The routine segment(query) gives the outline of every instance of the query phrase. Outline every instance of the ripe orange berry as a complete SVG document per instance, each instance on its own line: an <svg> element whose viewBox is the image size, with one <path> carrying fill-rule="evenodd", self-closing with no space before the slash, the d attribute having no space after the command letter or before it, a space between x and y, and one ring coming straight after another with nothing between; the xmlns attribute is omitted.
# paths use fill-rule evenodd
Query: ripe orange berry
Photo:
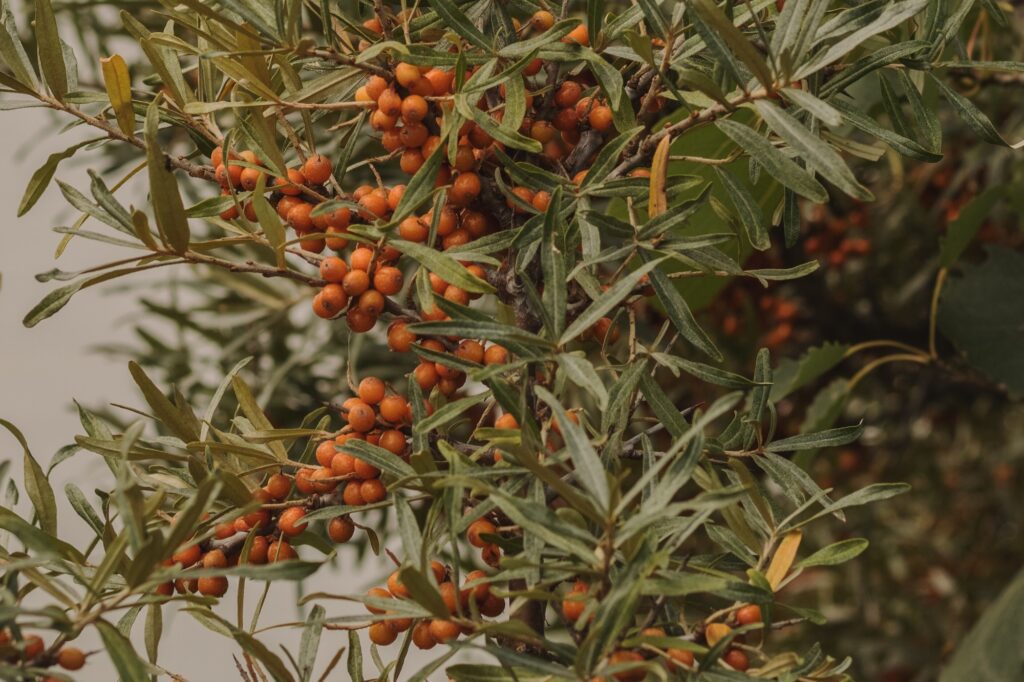
<svg viewBox="0 0 1024 682"><path fill-rule="evenodd" d="M204 554L202 561L202 566L205 568L224 568L229 564L226 556L222 550L218 549L214 549Z"/></svg>
<svg viewBox="0 0 1024 682"><path fill-rule="evenodd" d="M369 628L368 634L371 641L378 646L386 646L391 644L397 639L397 633L392 624L388 621L380 621L372 624Z"/></svg>
<svg viewBox="0 0 1024 682"><path fill-rule="evenodd" d="M403 284L403 274L399 269L391 266L385 266L377 269L373 279L374 288L382 294L390 296L399 293Z"/></svg>
<svg viewBox="0 0 1024 682"><path fill-rule="evenodd" d="M388 396L383 399L379 405L380 419L393 424L401 423L405 418L408 408L408 404L406 400L399 396Z"/></svg>
<svg viewBox="0 0 1024 682"><path fill-rule="evenodd" d="M451 621L439 620L436 619L430 622L429 631L435 641L440 643L444 643L458 638L461 633L461 628L455 623Z"/></svg>
<svg viewBox="0 0 1024 682"><path fill-rule="evenodd" d="M328 524L327 532L330 539L337 544L342 544L348 542L354 535L355 527L351 520L343 516L333 518Z"/></svg>
<svg viewBox="0 0 1024 682"><path fill-rule="evenodd" d="M365 270L350 270L343 278L341 285L344 292L350 296L359 296L368 290L370 285L370 280L369 276Z"/></svg>
<svg viewBox="0 0 1024 682"><path fill-rule="evenodd" d="M408 63L402 62L397 64L394 71L397 82L403 87L407 88L420 78L421 75L418 67Z"/></svg>
<svg viewBox="0 0 1024 682"><path fill-rule="evenodd" d="M364 86L369 97L376 101L387 88L387 81L382 77L374 75L369 78Z"/></svg>
<svg viewBox="0 0 1024 682"><path fill-rule="evenodd" d="M402 172L411 175L415 174L423 165L425 160L423 152L417 148L408 148L401 155L399 163Z"/></svg>
<svg viewBox="0 0 1024 682"><path fill-rule="evenodd" d="M228 579L223 576L214 576L210 577L200 577L198 580L198 591L205 596L222 597L227 591L229 586Z"/></svg>
<svg viewBox="0 0 1024 682"><path fill-rule="evenodd" d="M387 199L390 211L393 211L397 208L406 190L406 185L402 184L398 184L390 189L387 194Z"/></svg>
<svg viewBox="0 0 1024 682"><path fill-rule="evenodd" d="M289 536L296 536L303 532L308 524L302 521L306 513L304 509L300 507L289 507L282 512L278 520L278 527L282 534Z"/></svg>
<svg viewBox="0 0 1024 682"><path fill-rule="evenodd" d="M250 191L255 190L259 181L264 175L263 171L258 170L254 168L244 168L241 173L240 178L240 183L243 189Z"/></svg>
<svg viewBox="0 0 1024 682"><path fill-rule="evenodd" d="M399 225L399 236L405 240L415 242L425 242L429 235L429 227L422 222L422 221L413 215L404 219Z"/></svg>
<svg viewBox="0 0 1024 682"><path fill-rule="evenodd" d="M267 563L268 558L269 542L267 538L263 536L254 536L247 559L247 563L259 565Z"/></svg>
<svg viewBox="0 0 1024 682"><path fill-rule="evenodd" d="M66 646L61 648L57 655L57 662L59 666L67 670L79 670L85 665L85 655L81 650L75 647Z"/></svg>
<svg viewBox="0 0 1024 682"><path fill-rule="evenodd" d="M323 306L332 311L332 316L344 310L348 303L348 295L342 285L332 283L326 285L320 292Z"/></svg>
<svg viewBox="0 0 1024 682"><path fill-rule="evenodd" d="M483 616L491 618L494 618L500 615L504 612L506 604L505 600L494 595L489 595L480 606L480 611Z"/></svg>
<svg viewBox="0 0 1024 682"><path fill-rule="evenodd" d="M555 20L552 13L544 10L539 10L533 14L530 20L530 23L533 29L537 31L548 31L553 25Z"/></svg>
<svg viewBox="0 0 1024 682"><path fill-rule="evenodd" d="M268 560L273 563L290 560L298 558L297 554L293 547L285 540L279 540L270 543L268 550Z"/></svg>
<svg viewBox="0 0 1024 682"><path fill-rule="evenodd" d="M356 400L348 407L347 419L349 426L356 431L364 433L370 431L373 427L376 421L376 415L372 407L361 400Z"/></svg>
<svg viewBox="0 0 1024 682"><path fill-rule="evenodd" d="M408 124L421 122L427 116L429 109L427 101L422 96L413 94L403 99L401 106L401 117L404 122Z"/></svg>
<svg viewBox="0 0 1024 682"><path fill-rule="evenodd" d="M694 654L691 652L686 650L674 648L669 648L666 652L671 662L669 668L674 670L677 663L687 667L692 666L695 660Z"/></svg>
<svg viewBox="0 0 1024 682"><path fill-rule="evenodd" d="M416 341L416 335L407 329L408 326L406 322L399 321L394 323L389 327L387 339L388 346L392 351L402 353L410 351L413 343Z"/></svg>
<svg viewBox="0 0 1024 682"><path fill-rule="evenodd" d="M397 118L401 112L402 97L393 89L386 89L378 98L378 110L383 115L392 118Z"/></svg>
<svg viewBox="0 0 1024 682"><path fill-rule="evenodd" d="M348 271L348 267L342 259L337 257L331 256L321 261L320 266L320 277L330 283L341 283Z"/></svg>
<svg viewBox="0 0 1024 682"><path fill-rule="evenodd" d="M437 643L431 632L431 622L423 619L414 626L412 634L412 640L414 645L421 650L428 650L434 647Z"/></svg>
<svg viewBox="0 0 1024 682"><path fill-rule="evenodd" d="M392 597L391 593L386 589L378 587L374 587L367 591L367 596L379 599L391 599ZM366 603L366 608L371 614L380 615L387 613L385 609L367 604Z"/></svg>
<svg viewBox="0 0 1024 682"><path fill-rule="evenodd" d="M279 473L275 473L268 478L265 489L273 500L281 500L286 498L290 492L292 486L291 479L286 475Z"/></svg>
<svg viewBox="0 0 1024 682"><path fill-rule="evenodd" d="M379 378L370 376L361 380L358 386L357 391L360 400L368 404L373 405L379 403L384 397L386 393L386 388L384 382Z"/></svg>
<svg viewBox="0 0 1024 682"><path fill-rule="evenodd" d="M484 365L505 364L508 362L508 351L504 347L497 344L493 344L487 348L484 355Z"/></svg>
<svg viewBox="0 0 1024 682"><path fill-rule="evenodd" d="M394 429L390 429L383 432L380 437L379 446L397 455L401 456L406 452L407 446L406 438L405 434L400 431Z"/></svg>
<svg viewBox="0 0 1024 682"><path fill-rule="evenodd" d="M332 162L326 157L320 154L316 154L308 158L302 167L302 173L309 182L315 185L321 185L326 183L330 178L332 174Z"/></svg>
<svg viewBox="0 0 1024 682"><path fill-rule="evenodd" d="M382 501L386 496L386 489L382 482L377 478L373 478L368 480L363 481L360 486L360 492L365 504L373 504Z"/></svg>
<svg viewBox="0 0 1024 682"><path fill-rule="evenodd" d="M578 82L571 80L567 80L562 82L554 96L554 101L557 106L564 108L574 107L579 100L582 94L582 87Z"/></svg>
<svg viewBox="0 0 1024 682"><path fill-rule="evenodd" d="M385 298L380 292L374 289L370 289L361 294L357 302L357 309L361 312L375 320L385 308Z"/></svg>
<svg viewBox="0 0 1024 682"><path fill-rule="evenodd" d="M336 453L335 442L332 440L326 440L319 444L315 451L315 457L318 463L322 466L329 466Z"/></svg>
<svg viewBox="0 0 1024 682"><path fill-rule="evenodd" d="M494 524L484 519L478 519L471 524L467 530L467 538L470 544L479 548L484 548L490 542L482 537L484 535L497 535L497 529Z"/></svg>
<svg viewBox="0 0 1024 682"><path fill-rule="evenodd" d="M430 136L429 130L421 123L408 123L400 130L400 139L404 146L408 148L415 148L422 147L426 142Z"/></svg>
<svg viewBox="0 0 1024 682"><path fill-rule="evenodd" d="M294 205L288 212L286 218L287 222L299 233L305 233L313 230L314 224L311 215L313 208L311 204L305 202L301 202Z"/></svg>
<svg viewBox="0 0 1024 682"><path fill-rule="evenodd" d="M532 205L532 201L534 197L534 192L527 187L520 186L512 188L512 194L524 203L528 205ZM506 200L508 205L516 213L524 213L528 211L510 198Z"/></svg>
<svg viewBox="0 0 1024 682"><path fill-rule="evenodd" d="M352 506L361 506L366 503L362 497L360 487L361 483L358 481L350 481L345 487L343 493L343 501L345 505Z"/></svg>
<svg viewBox="0 0 1024 682"><path fill-rule="evenodd" d="M355 470L355 457L346 453L338 452L331 461L331 467L333 475L337 477L354 474Z"/></svg>
<svg viewBox="0 0 1024 682"><path fill-rule="evenodd" d="M741 626L749 625L762 622L762 616L760 607L755 604L749 604L736 611L736 621Z"/></svg>
<svg viewBox="0 0 1024 682"><path fill-rule="evenodd" d="M202 551L198 545L194 544L180 549L172 555L172 561L180 564L186 568L193 565L199 561L202 555Z"/></svg>
<svg viewBox="0 0 1024 682"><path fill-rule="evenodd" d="M457 205L466 205L472 202L479 194L481 190L481 185L480 180L476 173L472 172L465 172L460 174L455 178L450 195L450 200Z"/></svg>
<svg viewBox="0 0 1024 682"><path fill-rule="evenodd" d="M749 658L742 650L736 649L729 649L722 657L723 661L736 670L741 672L746 671L749 667Z"/></svg>
<svg viewBox="0 0 1024 682"><path fill-rule="evenodd" d="M610 108L603 105L594 106L587 118L591 128L600 132L605 132L611 129L613 122L613 116Z"/></svg>
<svg viewBox="0 0 1024 682"><path fill-rule="evenodd" d="M559 133L550 121L539 120L533 123L530 129L530 136L543 144L553 139Z"/></svg>
<svg viewBox="0 0 1024 682"><path fill-rule="evenodd" d="M608 660L609 664L615 666L642 662L644 658L639 652L620 650L612 653ZM614 678L622 682L632 682L643 680L646 676L646 671L642 669L629 669L614 673Z"/></svg>
<svg viewBox="0 0 1024 682"><path fill-rule="evenodd" d="M561 39L563 42L571 44L574 43L585 46L589 46L589 35L587 27L585 23L581 23L569 33Z"/></svg>

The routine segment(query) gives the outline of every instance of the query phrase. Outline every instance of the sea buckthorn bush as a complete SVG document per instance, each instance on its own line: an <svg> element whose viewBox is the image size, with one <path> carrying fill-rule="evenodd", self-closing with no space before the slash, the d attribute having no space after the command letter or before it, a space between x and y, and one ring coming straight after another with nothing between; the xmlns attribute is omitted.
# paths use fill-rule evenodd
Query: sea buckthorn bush
<svg viewBox="0 0 1024 682"><path fill-rule="evenodd" d="M65 8L35 0L31 14L6 7L0 38L4 100L49 108L91 137L50 158L31 178L18 214L28 213L72 154L108 159L86 189L58 184L79 218L61 240L99 239L119 256L82 272L51 271L39 278L62 281L23 320L34 327L87 288L168 267L195 291L184 308L149 306L216 345L217 382L198 377L198 348L128 366L147 407L127 416L80 409L84 432L44 470L15 424L1 422L23 445L26 504L1 508L4 610L0 611L0 675L12 679L65 679L104 656L124 680L203 673L158 655L163 613L174 607L237 647L243 679L307 680L337 677L420 680L850 680L851 658L816 643L828 619L800 582L858 558L870 543L843 530L845 521L910 489L887 479L836 492L863 465L865 421L849 420L844 408L867 377L897 362L1019 392L1022 382L1002 358L977 353L1014 343L1002 313L958 318L945 301L971 298L1019 264L1020 253L1006 247L978 266L969 247L995 197L971 190L948 202L946 233L926 278L931 294L914 342L878 337L818 345L810 322L843 309L813 278L869 263L878 250L868 214L880 174L942 162L946 127L967 130L959 145L1010 147L973 98L976 82L1022 71L1005 8L995 2L752 0L529 2L324 3L186 0L113 12L122 55L68 47ZM307 581L352 554L379 580L370 588L303 593L300 618L267 613L244 584ZM109 468L108 487L91 496L69 482L59 503L52 469L70 456L95 458ZM57 507L67 504L95 536L73 539L58 531ZM260 641L271 627L295 627L295 645L280 653ZM853 369L814 394L802 390L842 367ZM103 652L76 647L83 634L99 635ZM139 175L147 192L132 197L128 180ZM132 627L146 613L143 651Z"/></svg>

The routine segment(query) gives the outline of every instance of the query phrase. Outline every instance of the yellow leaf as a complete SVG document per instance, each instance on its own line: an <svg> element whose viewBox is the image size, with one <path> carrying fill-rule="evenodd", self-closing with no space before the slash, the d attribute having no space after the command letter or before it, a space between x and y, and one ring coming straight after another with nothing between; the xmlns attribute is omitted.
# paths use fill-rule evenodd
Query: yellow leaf
<svg viewBox="0 0 1024 682"><path fill-rule="evenodd" d="M648 213L650 218L654 218L667 210L667 198L665 190L667 181L668 162L671 139L669 135L665 135L658 144L653 157L651 169Z"/></svg>
<svg viewBox="0 0 1024 682"><path fill-rule="evenodd" d="M135 130L135 118L132 105L131 82L130 75L125 61L118 53L108 58L101 58L101 66L107 94L115 114L120 129L125 135L134 136Z"/></svg>
<svg viewBox="0 0 1024 682"><path fill-rule="evenodd" d="M795 559L802 537L802 532L798 530L788 532L779 545L765 576L774 591L776 590L788 573Z"/></svg>
<svg viewBox="0 0 1024 682"><path fill-rule="evenodd" d="M712 647L716 645L721 640L727 636L732 630L729 625L722 623L710 623L705 630L705 635L708 645Z"/></svg>

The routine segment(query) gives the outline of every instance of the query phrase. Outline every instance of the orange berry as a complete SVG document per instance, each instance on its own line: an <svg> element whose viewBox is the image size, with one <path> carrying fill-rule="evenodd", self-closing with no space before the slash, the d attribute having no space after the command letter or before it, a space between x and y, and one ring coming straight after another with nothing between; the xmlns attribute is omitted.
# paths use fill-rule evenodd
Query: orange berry
<svg viewBox="0 0 1024 682"><path fill-rule="evenodd" d="M484 365L505 364L508 362L508 351L503 347L497 344L493 344L486 349L484 356Z"/></svg>
<svg viewBox="0 0 1024 682"><path fill-rule="evenodd" d="M306 513L304 509L300 507L289 507L282 512L278 520L278 527L282 534L289 536L293 536L298 535L306 529L307 523L301 521Z"/></svg>
<svg viewBox="0 0 1024 682"><path fill-rule="evenodd" d="M372 377L367 377L360 381L357 390L360 399L364 402L371 405L377 404L385 396L386 390L385 384L380 378Z"/></svg>
<svg viewBox="0 0 1024 682"><path fill-rule="evenodd" d="M454 73L437 68L433 68L422 75L432 86L433 95L437 96L441 96L449 93L451 89Z"/></svg>
<svg viewBox="0 0 1024 682"><path fill-rule="evenodd" d="M302 168L302 173L309 182L315 185L321 185L326 183L330 178L332 174L332 162L326 157L319 154L315 154L307 159Z"/></svg>
<svg viewBox="0 0 1024 682"><path fill-rule="evenodd" d="M396 118L400 115L401 111L402 98L394 89L387 89L377 98L378 109L383 115Z"/></svg>
<svg viewBox="0 0 1024 682"><path fill-rule="evenodd" d="M240 175L240 183L243 189L250 191L255 190L259 181L264 175L263 171L253 168L244 168Z"/></svg>
<svg viewBox="0 0 1024 682"><path fill-rule="evenodd" d="M594 106L587 118L591 128L600 132L605 132L611 129L613 122L613 116L610 108L603 105Z"/></svg>
<svg viewBox="0 0 1024 682"><path fill-rule="evenodd" d="M494 618L500 615L504 612L506 605L505 600L494 595L489 595L480 606L480 611L483 616L491 618Z"/></svg>
<svg viewBox="0 0 1024 682"><path fill-rule="evenodd" d="M422 650L428 650L432 648L438 643L431 632L431 622L424 620L417 623L413 629L412 636L413 645Z"/></svg>
<svg viewBox="0 0 1024 682"><path fill-rule="evenodd" d="M476 173L472 172L465 172L459 174L454 181L450 196L450 200L458 205L466 205L473 201L479 194L481 190L481 185L480 180Z"/></svg>
<svg viewBox="0 0 1024 682"><path fill-rule="evenodd" d="M172 555L172 561L181 565L186 568L193 565L199 561L202 555L202 551L198 545L193 544L180 549Z"/></svg>
<svg viewBox="0 0 1024 682"><path fill-rule="evenodd" d="M334 440L326 440L319 444L315 451L315 457L318 463L322 466L329 466L336 453L335 444Z"/></svg>
<svg viewBox="0 0 1024 682"><path fill-rule="evenodd" d="M534 192L530 189L526 187L514 187L512 190L512 194L524 203L530 206L534 196ZM516 213L525 213L526 210L510 198L506 200L508 205Z"/></svg>
<svg viewBox="0 0 1024 682"><path fill-rule="evenodd" d="M365 503L362 497L360 487L360 482L356 481L350 481L345 487L343 493L343 501L345 505L352 506L361 506Z"/></svg>
<svg viewBox="0 0 1024 682"><path fill-rule="evenodd" d="M397 632L391 622L387 621L380 621L372 624L369 628L368 634L371 641L378 646L386 646L392 644L397 638Z"/></svg>
<svg viewBox="0 0 1024 682"><path fill-rule="evenodd" d="M344 292L350 296L359 296L368 290L370 285L370 280L369 276L365 270L354 269L348 272L343 278L341 285Z"/></svg>
<svg viewBox="0 0 1024 682"><path fill-rule="evenodd" d="M467 531L467 538L470 544L479 548L484 548L490 542L483 538L484 535L497 535L497 529L494 524L484 519L478 519L471 524Z"/></svg>
<svg viewBox="0 0 1024 682"><path fill-rule="evenodd" d="M203 568L225 568L228 564L227 558L223 551L219 549L214 549L204 554L202 561Z"/></svg>
<svg viewBox="0 0 1024 682"><path fill-rule="evenodd" d="M416 335L407 329L407 323L399 321L392 324L388 330L387 342L390 349L395 352L408 352L416 340Z"/></svg>
<svg viewBox="0 0 1024 682"><path fill-rule="evenodd" d="M379 446L395 454L400 456L404 454L407 447L406 436L400 431L394 429L390 429L383 432L380 437Z"/></svg>
<svg viewBox="0 0 1024 682"><path fill-rule="evenodd" d="M403 87L408 87L420 78L421 75L418 67L408 63L402 62L397 64L394 70L396 81Z"/></svg>
<svg viewBox="0 0 1024 682"><path fill-rule="evenodd" d="M328 524L327 532L330 539L337 544L342 544L348 542L354 535L355 527L351 520L343 516L333 518Z"/></svg>
<svg viewBox="0 0 1024 682"><path fill-rule="evenodd" d="M316 490L316 486L311 479L313 471L307 468L302 468L296 472L294 480L295 486L299 493L306 495L313 494Z"/></svg>
<svg viewBox="0 0 1024 682"><path fill-rule="evenodd" d="M270 476L265 486L265 488L272 499L277 500L285 499L291 491L292 483L290 478L281 473L277 473Z"/></svg>
<svg viewBox="0 0 1024 682"><path fill-rule="evenodd" d="M380 415L383 420L390 423L399 423L404 420L408 406L407 400L399 396L388 396L382 400L379 406Z"/></svg>
<svg viewBox="0 0 1024 682"><path fill-rule="evenodd" d="M686 650L674 648L669 648L666 652L671 662L669 666L671 670L676 668L676 664L680 664L684 666L692 666L695 660L694 654L691 652Z"/></svg>
<svg viewBox="0 0 1024 682"><path fill-rule="evenodd" d="M639 652L621 650L612 653L608 660L609 665L615 666L641 662L645 659ZM633 668L617 672L613 675L615 679L621 682L635 682L642 680L646 677L646 670Z"/></svg>
<svg viewBox="0 0 1024 682"><path fill-rule="evenodd" d="M66 646L61 648L57 655L57 662L59 666L67 670L79 670L85 665L85 655L81 650L75 647Z"/></svg>
<svg viewBox="0 0 1024 682"><path fill-rule="evenodd" d="M554 96L554 101L559 107L564 108L574 107L579 100L582 94L582 87L578 82L571 80L566 80L561 83Z"/></svg>
<svg viewBox="0 0 1024 682"><path fill-rule="evenodd" d="M461 629L458 624L451 621L439 620L434 620L430 622L429 631L436 642L444 643L458 638L461 633Z"/></svg>
<svg viewBox="0 0 1024 682"><path fill-rule="evenodd" d="M458 611L460 600L460 595L456 587L452 582L446 581L439 584L439 591L442 598L449 613L454 614Z"/></svg>
<svg viewBox="0 0 1024 682"><path fill-rule="evenodd" d="M359 213L366 220L373 220L387 216L389 212L389 209L386 196L381 196L378 194L372 193L361 197L357 202L362 208Z"/></svg>
<svg viewBox="0 0 1024 682"><path fill-rule="evenodd" d="M736 670L741 672L746 671L749 667L749 658L744 652L738 649L729 649L722 657L723 661Z"/></svg>
<svg viewBox="0 0 1024 682"><path fill-rule="evenodd" d="M550 203L551 195L545 191L540 191L533 195L533 198L530 203L537 210L542 213L546 212Z"/></svg>
<svg viewBox="0 0 1024 682"><path fill-rule="evenodd" d="M366 504L373 504L382 501L386 496L386 489L382 482L376 478L363 481L360 487L360 492Z"/></svg>
<svg viewBox="0 0 1024 682"><path fill-rule="evenodd" d="M295 559L299 557L293 547L286 540L279 540L270 543L268 550L268 560L272 563Z"/></svg>
<svg viewBox="0 0 1024 682"><path fill-rule="evenodd" d="M210 577L199 577L197 585L198 591L205 596L222 597L227 591L229 586L228 579L223 576L214 576Z"/></svg>
<svg viewBox="0 0 1024 682"><path fill-rule="evenodd" d="M401 106L401 118L407 124L420 122L427 116L429 109L427 101L420 95L412 94L403 99Z"/></svg>
<svg viewBox="0 0 1024 682"><path fill-rule="evenodd" d="M311 215L313 207L310 203L300 202L292 207L288 212L286 218L287 222L299 233L310 232L314 227L313 221Z"/></svg>
<svg viewBox="0 0 1024 682"><path fill-rule="evenodd" d="M332 283L326 285L319 294L322 299L322 305L326 308L333 312L332 316L344 310L348 303L348 295L342 285Z"/></svg>
<svg viewBox="0 0 1024 682"><path fill-rule="evenodd" d="M552 13L544 10L539 10L533 14L530 20L530 23L533 29L537 31L548 31L553 25L555 20Z"/></svg>
<svg viewBox="0 0 1024 682"><path fill-rule="evenodd" d="M762 622L762 616L760 607L755 604L749 604L736 611L736 621L741 626L749 625Z"/></svg>
<svg viewBox="0 0 1024 682"><path fill-rule="evenodd" d="M417 148L407 148L402 154L400 158L399 163L402 172L411 175L415 174L423 165L425 161L423 152Z"/></svg>
<svg viewBox="0 0 1024 682"><path fill-rule="evenodd" d="M399 236L404 240L415 242L425 242L429 235L429 227L413 215L404 219L399 225Z"/></svg>
<svg viewBox="0 0 1024 682"><path fill-rule="evenodd" d="M259 565L267 563L268 558L269 542L267 538L263 536L254 536L247 559L247 563Z"/></svg>
<svg viewBox="0 0 1024 682"><path fill-rule="evenodd" d="M320 262L320 277L330 283L341 283L345 275L348 271L348 267L342 259L337 257L328 257Z"/></svg>
<svg viewBox="0 0 1024 682"><path fill-rule="evenodd" d="M382 293L374 289L370 289L361 294L357 302L357 309L366 315L373 318L375 320L385 308L385 299Z"/></svg>
<svg viewBox="0 0 1024 682"><path fill-rule="evenodd" d="M563 38L561 40L566 43L574 43L585 46L589 46L589 34L586 24L581 23Z"/></svg>
<svg viewBox="0 0 1024 682"><path fill-rule="evenodd" d="M347 416L347 420L350 427L356 431L364 433L370 431L373 427L376 421L376 415L373 408L360 399L349 406Z"/></svg>

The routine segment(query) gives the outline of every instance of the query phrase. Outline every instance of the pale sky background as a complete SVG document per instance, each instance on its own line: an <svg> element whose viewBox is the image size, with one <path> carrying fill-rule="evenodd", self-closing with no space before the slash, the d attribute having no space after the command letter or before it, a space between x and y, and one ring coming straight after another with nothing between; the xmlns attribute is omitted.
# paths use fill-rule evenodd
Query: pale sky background
<svg viewBox="0 0 1024 682"><path fill-rule="evenodd" d="M65 122L39 108L0 112L0 136L11 155L2 172L3 239L0 254L0 417L14 423L24 434L33 453L45 469L56 451L82 431L72 402L73 398L88 406L114 402L144 406L125 364L91 351L93 346L126 338L131 332L130 317L135 310L133 298L101 286L79 293L64 310L30 330L21 326L22 317L55 283L38 283L33 275L55 268L74 270L124 256L118 247L76 238L56 263L53 254L61 237L50 228L71 223L76 217L54 183L27 217L16 218L17 208L29 177L51 152L60 151L74 143L84 131L57 134ZM209 632L186 614L175 614L173 607L164 607L164 633L158 663L194 682L240 679L231 656L240 652L234 642ZM94 487L110 488L109 470L95 455L81 451L56 469L51 480L61 508L60 535L80 548L88 542L90 532L63 499L63 487L72 480L91 497ZM345 593L364 591L387 577L352 565L352 552L342 552L342 567L321 569L307 584L306 590ZM299 619L292 582L273 587L261 620L266 625ZM22 490L21 514L29 513L22 483L21 451L16 441L4 431L0 433L0 456L13 461L12 474ZM88 192L87 149L82 158L63 162L56 176ZM90 659L75 679L104 682L116 679L108 659L102 654ZM284 659L279 643L296 653L301 630L279 629L261 636L261 640ZM324 632L314 679L348 637L343 632ZM362 607L341 602L325 602L329 616L361 612ZM234 584L217 610L225 617L234 620L235 595ZM98 648L98 639L91 632L75 643L88 650ZM145 615L140 615L133 632L140 652ZM410 656L404 677L429 658ZM249 582L246 602L254 603L261 586ZM348 679L343 660L329 679ZM368 650L364 647L367 675L375 673ZM384 661L397 654L398 644L383 650Z"/></svg>

